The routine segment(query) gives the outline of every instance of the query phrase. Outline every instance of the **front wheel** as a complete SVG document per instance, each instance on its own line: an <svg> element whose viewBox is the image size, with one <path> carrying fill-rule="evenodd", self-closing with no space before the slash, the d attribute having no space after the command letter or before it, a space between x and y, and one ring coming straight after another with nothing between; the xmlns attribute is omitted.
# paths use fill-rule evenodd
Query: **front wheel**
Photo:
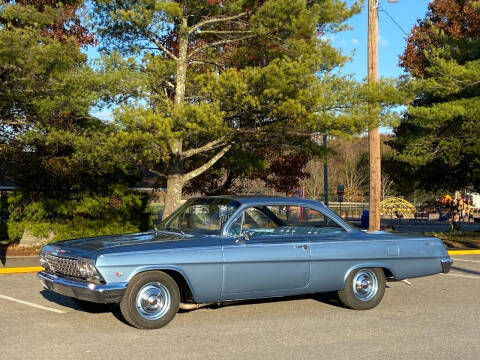
<svg viewBox="0 0 480 360"><path fill-rule="evenodd" d="M371 309L378 305L382 299L385 292L385 275L382 269L374 268L362 268L351 271L346 280L344 289L337 292L342 303L349 308L357 310L366 310Z"/></svg>
<svg viewBox="0 0 480 360"><path fill-rule="evenodd" d="M174 317L178 311L180 300L180 293L176 282L166 273L159 271L152 271L139 274L131 280L128 286L120 305L121 312L126 321L133 326L142 329L153 329L160 328L168 324Z"/></svg>

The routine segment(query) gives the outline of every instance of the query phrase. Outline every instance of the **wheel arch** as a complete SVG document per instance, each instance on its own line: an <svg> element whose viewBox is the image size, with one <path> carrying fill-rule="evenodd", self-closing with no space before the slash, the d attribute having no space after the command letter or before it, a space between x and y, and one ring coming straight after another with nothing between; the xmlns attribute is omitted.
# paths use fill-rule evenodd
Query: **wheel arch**
<svg viewBox="0 0 480 360"><path fill-rule="evenodd" d="M172 277L175 282L176 282L180 292L181 302L195 302L195 295L192 287L185 273L180 269L176 267L170 266L157 266L153 267L145 267L140 269L131 275L128 281L129 283L134 277L146 272L160 271L165 273Z"/></svg>
<svg viewBox="0 0 480 360"><path fill-rule="evenodd" d="M391 266L384 263L360 263L362 264L357 264L349 268L345 274L344 279L344 284L351 272L357 269L364 268L379 268L383 270L386 279L391 278L397 279L396 275Z"/></svg>

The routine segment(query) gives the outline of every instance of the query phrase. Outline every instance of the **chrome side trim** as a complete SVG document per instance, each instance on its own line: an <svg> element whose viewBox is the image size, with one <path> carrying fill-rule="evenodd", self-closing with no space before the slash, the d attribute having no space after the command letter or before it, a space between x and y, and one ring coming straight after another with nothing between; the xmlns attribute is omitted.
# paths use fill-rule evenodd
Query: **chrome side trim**
<svg viewBox="0 0 480 360"><path fill-rule="evenodd" d="M443 273L447 273L449 272L451 267L453 263L453 260L449 257L447 258L443 258L440 260L442 267L442 271Z"/></svg>

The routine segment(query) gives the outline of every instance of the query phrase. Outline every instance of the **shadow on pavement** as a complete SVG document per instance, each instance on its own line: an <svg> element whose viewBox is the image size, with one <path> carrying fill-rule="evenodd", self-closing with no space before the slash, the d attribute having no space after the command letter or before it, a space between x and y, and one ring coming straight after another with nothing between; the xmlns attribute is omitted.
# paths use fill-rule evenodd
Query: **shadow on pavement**
<svg viewBox="0 0 480 360"><path fill-rule="evenodd" d="M52 291L45 289L39 292L45 299L56 304L64 307L68 307L75 310L83 311L89 313L105 313L114 311L118 307L117 304L103 304L91 303L83 301L79 301L70 297L58 294Z"/></svg>
<svg viewBox="0 0 480 360"><path fill-rule="evenodd" d="M452 270L456 270L463 273L469 274L480 275L480 272L478 271L476 271L455 266L452 266L451 268Z"/></svg>
<svg viewBox="0 0 480 360"><path fill-rule="evenodd" d="M326 293L320 293L316 294L302 295L283 297L276 297L256 299L242 300L237 300L227 301L219 303L215 303L202 308L214 310L216 309L233 306L240 306L260 304L265 304L279 302L285 303L287 302L300 300L311 299L316 301L325 303L329 305L345 308L338 298L336 292L330 292ZM195 310L179 310L180 313L184 313L189 312Z"/></svg>

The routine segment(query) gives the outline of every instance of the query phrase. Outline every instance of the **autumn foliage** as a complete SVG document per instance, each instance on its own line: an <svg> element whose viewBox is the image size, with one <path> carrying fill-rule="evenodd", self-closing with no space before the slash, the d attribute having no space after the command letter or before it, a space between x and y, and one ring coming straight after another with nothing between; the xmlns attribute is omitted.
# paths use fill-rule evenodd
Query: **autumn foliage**
<svg viewBox="0 0 480 360"><path fill-rule="evenodd" d="M404 54L400 56L400 65L406 69L411 74L416 77L423 77L427 67L431 65L428 59L432 52L446 45L453 40L470 39L480 36L480 13L478 10L480 6L480 1L476 0L434 0L429 4L427 13L424 19L420 20L412 29L408 37L406 47ZM457 61L462 63L473 59L475 55L467 51L462 51L454 55Z"/></svg>
<svg viewBox="0 0 480 360"><path fill-rule="evenodd" d="M400 162L392 167L395 171L390 175L398 181L404 182L404 188L416 189L453 191L467 187L480 188L480 182L480 122L479 112L480 106L480 8L480 0L433 0L425 17L417 22L408 38L405 52L401 58L401 66L415 78L416 98L410 105L400 125L394 129L395 136L390 143L398 153Z"/></svg>
<svg viewBox="0 0 480 360"><path fill-rule="evenodd" d="M94 36L81 22L79 15L79 11L84 5L84 0L66 0L62 1L56 0L17 0L15 1L6 1L9 3L13 3L24 6L31 6L41 12L45 12L49 9L55 9L60 12L60 15L54 23L46 27L43 34L59 41L66 41L67 38L71 37L75 38L78 45L83 46L96 44Z"/></svg>

